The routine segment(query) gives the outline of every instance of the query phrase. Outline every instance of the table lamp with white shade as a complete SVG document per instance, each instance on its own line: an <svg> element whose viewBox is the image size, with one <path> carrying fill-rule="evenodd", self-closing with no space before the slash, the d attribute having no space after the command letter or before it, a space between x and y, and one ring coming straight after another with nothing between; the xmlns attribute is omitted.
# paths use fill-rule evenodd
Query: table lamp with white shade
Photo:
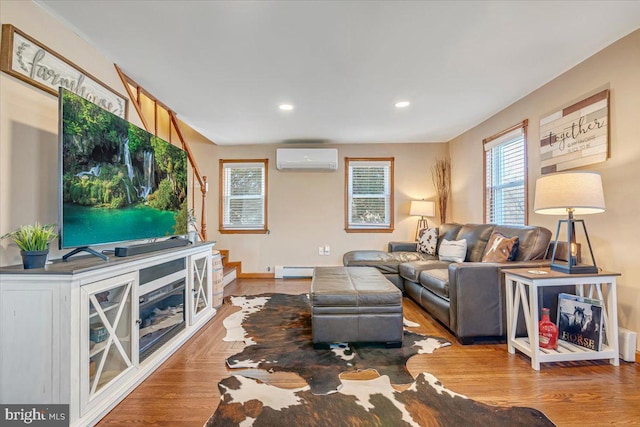
<svg viewBox="0 0 640 427"><path fill-rule="evenodd" d="M417 201L415 200L411 202L409 215L414 216L419 216L421 217L417 224L416 235L416 240L420 239L419 233L421 229L428 228L428 223L425 217L431 217L435 216L435 203L431 201L421 200Z"/></svg>
<svg viewBox="0 0 640 427"><path fill-rule="evenodd" d="M535 213L550 215L568 215L568 219L559 221L553 248L551 264L551 269L571 274L593 274L598 272L591 245L584 221L574 219L574 215L581 215L605 212L605 205L601 175L595 172L568 172L541 176L536 183L534 209ZM592 262L592 264L578 264L578 244L576 240L576 223L581 223L583 228ZM557 253L560 231L563 224L567 225L566 263L556 258L562 254Z"/></svg>

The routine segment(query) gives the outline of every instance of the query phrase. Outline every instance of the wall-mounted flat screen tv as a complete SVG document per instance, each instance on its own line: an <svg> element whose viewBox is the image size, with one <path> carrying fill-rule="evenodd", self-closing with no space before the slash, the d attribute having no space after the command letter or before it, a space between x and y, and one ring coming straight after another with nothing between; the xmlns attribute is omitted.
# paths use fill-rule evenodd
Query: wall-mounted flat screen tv
<svg viewBox="0 0 640 427"><path fill-rule="evenodd" d="M187 230L187 157L185 151L159 138L71 92L61 88L59 93L60 185L60 248L73 248L135 240L139 240L186 234Z"/></svg>

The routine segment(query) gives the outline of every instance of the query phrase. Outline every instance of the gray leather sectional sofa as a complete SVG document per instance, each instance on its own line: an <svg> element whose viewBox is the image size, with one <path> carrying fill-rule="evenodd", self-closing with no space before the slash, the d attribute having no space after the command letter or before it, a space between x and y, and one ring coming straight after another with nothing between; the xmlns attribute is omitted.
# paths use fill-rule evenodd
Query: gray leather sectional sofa
<svg viewBox="0 0 640 427"><path fill-rule="evenodd" d="M534 226L498 226L491 224L444 224L439 227L437 251L443 239L468 241L465 261L460 263L440 261L438 257L416 252L416 242L389 242L389 251L350 251L343 256L343 265L348 266L363 266L376 267L391 281L435 318L445 325L463 344L472 343L476 337L506 337L506 316L504 279L502 268L539 268L549 265L549 260L545 260L552 232L545 228ZM497 263L481 261L487 243L494 230L510 238L518 235L519 245L514 261ZM567 288L540 296L545 305L555 311L555 300L559 291L566 292Z"/></svg>

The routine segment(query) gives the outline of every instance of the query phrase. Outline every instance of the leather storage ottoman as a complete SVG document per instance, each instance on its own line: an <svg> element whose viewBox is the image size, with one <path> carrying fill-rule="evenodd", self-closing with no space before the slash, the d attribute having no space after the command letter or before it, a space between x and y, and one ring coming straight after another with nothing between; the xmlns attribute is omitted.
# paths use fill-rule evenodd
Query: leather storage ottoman
<svg viewBox="0 0 640 427"><path fill-rule="evenodd" d="M402 292L375 268L371 267L315 267L311 286L312 326L313 343L315 347L325 347L330 343L353 342L381 342L390 347L398 347L402 346L403 329Z"/></svg>

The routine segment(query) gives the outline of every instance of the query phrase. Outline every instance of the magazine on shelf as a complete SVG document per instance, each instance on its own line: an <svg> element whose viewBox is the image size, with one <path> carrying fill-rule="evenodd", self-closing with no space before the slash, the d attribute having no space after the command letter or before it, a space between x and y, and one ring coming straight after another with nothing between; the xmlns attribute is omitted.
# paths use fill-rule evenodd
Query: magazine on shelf
<svg viewBox="0 0 640 427"><path fill-rule="evenodd" d="M596 351L601 351L602 347L603 315L603 304L601 300L587 298L569 294L561 293L558 297L558 339L564 341Z"/></svg>

